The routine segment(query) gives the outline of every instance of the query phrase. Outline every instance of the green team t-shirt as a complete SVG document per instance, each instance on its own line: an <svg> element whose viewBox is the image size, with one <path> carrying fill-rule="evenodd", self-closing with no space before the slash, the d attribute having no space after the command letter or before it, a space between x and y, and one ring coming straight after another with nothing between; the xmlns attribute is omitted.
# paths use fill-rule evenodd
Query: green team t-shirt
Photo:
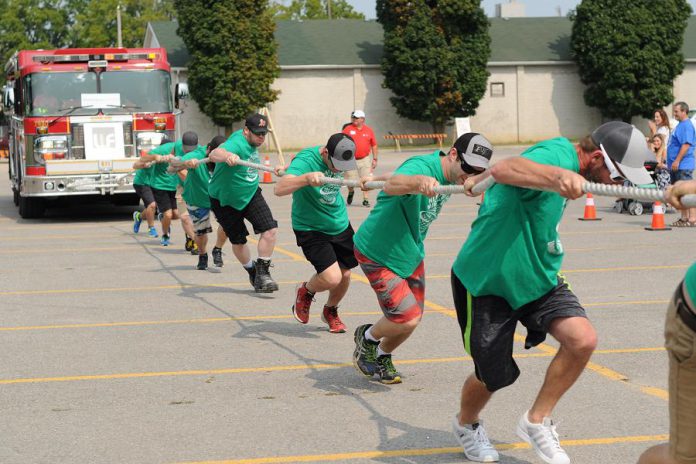
<svg viewBox="0 0 696 464"><path fill-rule="evenodd" d="M208 189L211 177L211 175L206 162L198 165L195 169L188 169L184 184L183 197L187 205L203 208L210 208L210 201ZM186 161L192 159L200 160L206 157L206 147L200 146L198 148L186 154L181 161Z"/></svg>
<svg viewBox="0 0 696 464"><path fill-rule="evenodd" d="M246 207L257 190L259 182L259 170L238 165L230 167L226 162L216 163L209 187L210 197L217 199L222 206L229 206L240 211ZM256 147L251 146L244 137L242 129L233 133L221 147L228 151L237 155L243 160L255 163L260 162Z"/></svg>
<svg viewBox="0 0 696 464"><path fill-rule="evenodd" d="M349 220L345 203L340 191L340 185L326 184L319 187L305 186L293 192L292 215L292 226L294 230L303 231L316 231L331 235L336 235L346 230L349 224ZM309 172L322 172L325 177L343 178L343 173L333 173L324 162L319 151L320 145L299 151L287 170L288 174L299 176Z"/></svg>
<svg viewBox="0 0 696 464"><path fill-rule="evenodd" d="M355 235L354 240L355 247L363 254L373 261L387 267L400 276L405 278L411 275L424 258L424 241L430 225L438 216L445 202L449 199L450 195L437 195L431 198L418 194L398 195L391 196L381 191L378 196L376 204ZM439 150L431 154L409 158L395 171L393 175L423 175L435 178L442 185L449 185L442 170Z"/></svg>
<svg viewBox="0 0 696 464"><path fill-rule="evenodd" d="M690 297L692 302L696 303L696 263L693 263L687 271L684 279L684 283L687 291Z"/></svg>
<svg viewBox="0 0 696 464"><path fill-rule="evenodd" d="M143 168L137 170L133 180L133 185L138 185L149 186L151 182L152 173L153 169L153 164L148 168Z"/></svg>
<svg viewBox="0 0 696 464"><path fill-rule="evenodd" d="M159 190L168 191L175 191L180 181L177 173L168 173L167 170L169 166L169 163L154 163L152 167L151 183L151 187ZM169 155L174 151L174 155L180 157L184 155L181 141L177 141L164 144L154 148L148 154L163 155Z"/></svg>
<svg viewBox="0 0 696 464"><path fill-rule="evenodd" d="M477 217L472 225L472 230L453 264L453 271L473 296L495 295L503 298L515 309L539 298L551 290L557 283L557 275L562 264L563 249L557 232L567 201L557 193L527 189L508 185L497 184L487 190ZM566 138L554 138L535 145L526 150L521 156L538 163L560 167L579 173L579 163L575 147Z"/></svg>

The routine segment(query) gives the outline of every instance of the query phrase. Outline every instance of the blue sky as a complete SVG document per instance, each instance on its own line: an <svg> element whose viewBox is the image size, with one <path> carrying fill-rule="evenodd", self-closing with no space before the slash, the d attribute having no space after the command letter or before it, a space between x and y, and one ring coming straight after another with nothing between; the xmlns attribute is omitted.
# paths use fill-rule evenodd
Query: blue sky
<svg viewBox="0 0 696 464"><path fill-rule="evenodd" d="M521 0L525 5L526 16L556 16L556 7L560 6L562 14L566 15L569 10L574 8L579 2L578 0ZM375 0L346 0L357 10L365 14L368 19L374 19L376 15L375 12ZM493 16L495 9L495 4L501 3L505 3L509 0L483 0L482 5L488 16ZM696 0L688 0L695 12L696 12Z"/></svg>

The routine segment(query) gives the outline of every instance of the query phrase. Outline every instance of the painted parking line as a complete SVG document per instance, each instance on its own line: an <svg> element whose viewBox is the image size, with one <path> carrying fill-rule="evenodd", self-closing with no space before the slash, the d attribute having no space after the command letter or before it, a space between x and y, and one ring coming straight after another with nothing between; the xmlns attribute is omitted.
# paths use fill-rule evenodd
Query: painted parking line
<svg viewBox="0 0 696 464"><path fill-rule="evenodd" d="M399 450L379 450L339 453L307 455L281 456L241 459L194 461L180 462L176 464L275 464L305 462L319 462L349 460L357 460L402 457L432 456L452 454L463 454L461 447L441 447L437 448L403 449ZM660 442L668 440L668 435L642 435L638 436L630 436L565 440L561 440L561 446L566 447L573 447L607 445L631 443ZM502 451L509 451L525 449L531 449L529 444L522 442L496 444L495 449Z"/></svg>
<svg viewBox="0 0 696 464"><path fill-rule="evenodd" d="M160 377L203 376L293 371L322 370L352 367L353 363L322 363L316 364L282 365L253 367L194 370L103 374L24 378L0 379L0 385L46 383L103 380L134 379ZM457 363L471 361L471 356L460 356L456 357L449 357L414 359L396 360L393 364L400 365L435 364ZM595 354L609 354L644 353L655 352L665 350L661 347L643 347L634 349L624 348L617 350L610 349L604 350L597 350ZM521 353L512 355L516 359L523 359L546 358L552 357L554 353L544 352L537 353Z"/></svg>

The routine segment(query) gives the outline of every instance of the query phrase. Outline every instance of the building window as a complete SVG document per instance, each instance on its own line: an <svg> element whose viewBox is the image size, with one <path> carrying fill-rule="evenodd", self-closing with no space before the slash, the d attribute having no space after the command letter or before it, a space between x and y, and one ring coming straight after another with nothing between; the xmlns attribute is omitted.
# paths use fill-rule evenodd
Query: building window
<svg viewBox="0 0 696 464"><path fill-rule="evenodd" d="M505 95L505 84L502 82L492 82L490 85L490 93L491 97L504 97Z"/></svg>

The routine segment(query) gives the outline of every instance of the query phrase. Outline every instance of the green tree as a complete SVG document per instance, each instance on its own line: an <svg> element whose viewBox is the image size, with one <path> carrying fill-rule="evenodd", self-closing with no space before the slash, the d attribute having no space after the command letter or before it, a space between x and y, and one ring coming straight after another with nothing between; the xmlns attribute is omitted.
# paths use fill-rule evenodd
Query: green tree
<svg viewBox="0 0 696 464"><path fill-rule="evenodd" d="M268 8L268 0L212 0L204 2L197 0L174 0L179 22L178 33L186 45L191 56L187 78L191 94L203 112L217 124L229 128L233 122L241 120L248 114L276 99L278 92L269 87L280 74L277 58L277 45L274 38L275 23Z"/></svg>
<svg viewBox="0 0 696 464"><path fill-rule="evenodd" d="M384 29L384 55L382 63L382 71L385 77L383 85L394 93L391 102L400 116L410 119L430 122L437 133L441 132L446 122L454 117L463 117L473 115L486 89L489 74L486 67L490 53L489 23L478 0L377 0L377 17Z"/></svg>
<svg viewBox="0 0 696 464"><path fill-rule="evenodd" d="M63 8L63 0L2 0L0 4L0 51L4 62L18 49L58 48L70 45L70 35L71 19L69 9Z"/></svg>
<svg viewBox="0 0 696 464"><path fill-rule="evenodd" d="M287 20L299 20L328 19L329 5L332 19L366 19L363 14L355 11L351 5L345 0L293 0L287 7L283 3L275 2L270 6L276 19Z"/></svg>
<svg viewBox="0 0 696 464"><path fill-rule="evenodd" d="M72 6L71 10L75 12L75 25L73 29L72 41L75 46L82 47L113 47L117 45L117 6L121 5L121 18L122 42L124 47L137 47L142 45L147 23L152 21L172 19L174 15L173 0L151 0L147 1L135 0L69 0L67 4Z"/></svg>
<svg viewBox="0 0 696 464"><path fill-rule="evenodd" d="M686 0L583 0L571 17L573 21L571 41L571 52L578 66L581 80L586 86L584 98L588 105L599 109L603 116L629 122L633 116L640 115L650 117L656 108L666 106L672 102L673 81L684 69L684 58L681 52L684 34L691 9Z"/></svg>

